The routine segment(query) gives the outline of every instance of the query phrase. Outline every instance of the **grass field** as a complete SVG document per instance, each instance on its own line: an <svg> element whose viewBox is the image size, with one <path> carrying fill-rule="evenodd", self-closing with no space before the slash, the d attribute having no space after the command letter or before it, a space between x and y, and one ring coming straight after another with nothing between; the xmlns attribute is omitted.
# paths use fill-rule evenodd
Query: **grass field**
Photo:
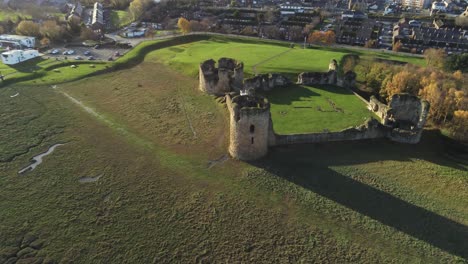
<svg viewBox="0 0 468 264"><path fill-rule="evenodd" d="M16 11L8 9L6 10L0 10L0 21L6 21L10 19L15 22L16 20L17 22L18 16L19 16L26 19L30 19L31 17L30 15L17 11Z"/></svg>
<svg viewBox="0 0 468 264"><path fill-rule="evenodd" d="M282 89L276 89L266 94L271 104L271 114L275 132L282 134L292 134L313 132L334 131L338 131L353 126L360 125L367 119L371 117L378 118L366 109L366 105L351 92L343 88L331 86L318 86L314 87L300 86L292 86Z"/></svg>
<svg viewBox="0 0 468 264"><path fill-rule="evenodd" d="M41 84L53 84L76 80L105 69L111 65L104 62L77 61L73 60L59 61L52 59L37 58L15 65L6 65L0 62L0 73L5 76L5 81L7 84L12 83L21 82L25 85L30 84L34 85ZM72 64L76 66L76 68L71 68Z"/></svg>
<svg viewBox="0 0 468 264"><path fill-rule="evenodd" d="M199 92L196 79L157 62L153 56L147 56L143 62L132 68L57 85L54 90L50 85L15 84L0 88L0 264L20 254L22 262L95 263L216 263L220 262L273 263L297 262L310 263L467 263L468 241L468 174L467 167L456 162L447 155L446 143L436 132L426 131L419 145L404 145L383 140L319 144L273 148L265 159L250 163L222 159L226 154L228 134L227 109L212 98ZM30 159L57 143L63 143L34 170L23 175L16 173L30 163ZM328 92L312 86L306 94L314 92L326 97ZM97 182L79 183L82 177L99 177Z"/></svg>
<svg viewBox="0 0 468 264"><path fill-rule="evenodd" d="M334 58L338 60L347 53L342 52L326 51L308 49L304 50L298 48L292 49L285 45L262 45L261 42L247 43L226 40L222 38L215 38L211 40L200 41L167 48L151 52L146 59L157 61L166 64L179 71L191 76L198 76L198 63L212 58L216 60L222 57L229 57L234 58L244 63L244 71L248 74L255 74L252 67L260 63L257 67L257 73L262 73L275 72L287 74L293 74L305 71L327 71L330 60ZM283 54L275 58L271 58L281 54ZM261 62L268 60L265 64Z"/></svg>
<svg viewBox="0 0 468 264"><path fill-rule="evenodd" d="M351 53L359 55L364 58L378 58L392 60L403 61L420 65L424 65L425 61L421 58L370 51L360 51L345 49L336 49L324 47L319 47L304 49L298 46L291 49L287 43L267 42L260 40L254 40L250 39L246 40L232 38L214 37L209 40L201 41L165 48L149 53L148 58L166 64L179 71L191 76L196 76L198 73L198 64L203 61L211 58L216 60L222 57L229 57L234 58L244 63L244 71L248 74L252 75L256 73L269 73L274 72L294 76L301 72L308 71L327 71L330 60L335 59L338 61L345 55ZM256 65L256 71L252 68Z"/></svg>
<svg viewBox="0 0 468 264"><path fill-rule="evenodd" d="M118 10L112 10L110 14L110 16L111 22L115 29L116 28L121 28L128 25L132 22L132 19L130 14L128 11Z"/></svg>

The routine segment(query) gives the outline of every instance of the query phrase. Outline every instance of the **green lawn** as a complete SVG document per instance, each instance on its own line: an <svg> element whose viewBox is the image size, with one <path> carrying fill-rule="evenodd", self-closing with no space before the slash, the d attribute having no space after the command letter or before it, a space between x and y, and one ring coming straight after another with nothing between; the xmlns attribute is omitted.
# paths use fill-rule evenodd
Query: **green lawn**
<svg viewBox="0 0 468 264"><path fill-rule="evenodd" d="M111 65L109 63L96 61L98 62L75 60L57 61L53 59L36 58L16 65L6 65L0 62L0 72L5 76L5 80L8 84L23 81L21 82L28 81L24 84L53 84L75 80L91 74L97 71L102 70ZM71 65L76 65L76 68L71 68Z"/></svg>
<svg viewBox="0 0 468 264"><path fill-rule="evenodd" d="M266 94L271 104L271 114L275 132L281 134L292 134L329 131L338 131L349 127L363 124L365 120L371 117L377 118L366 107L365 103L360 100L351 92L343 88L332 86L291 86L286 88L276 89Z"/></svg>
<svg viewBox="0 0 468 264"><path fill-rule="evenodd" d="M30 19L31 17L31 16L22 12L12 10L8 9L4 10L0 9L0 21L5 21L9 19L10 19L15 22L16 20L17 22L18 16L19 16L23 18Z"/></svg>
<svg viewBox="0 0 468 264"><path fill-rule="evenodd" d="M248 74L254 75L253 66L258 65L256 68L257 73L268 73L272 72L281 73L292 76L305 71L327 71L330 60L335 59L338 61L345 55L350 53L359 55L366 59L373 58L377 58L407 62L419 65L424 65L425 61L421 58L383 53L370 50L368 51L355 50L340 48L340 49L324 47L318 47L303 49L299 46L291 49L288 44L279 42L236 38L213 37L208 40L204 40L160 49L149 53L146 59L164 63L179 71L194 77L198 74L198 64L203 61L211 58L216 60L222 57L229 57L244 62L244 71Z"/></svg>
<svg viewBox="0 0 468 264"><path fill-rule="evenodd" d="M110 14L110 16L111 22L114 27L118 29L123 27L131 23L132 21L132 19L130 14L128 11L118 10L112 10Z"/></svg>
<svg viewBox="0 0 468 264"><path fill-rule="evenodd" d="M426 132L420 145L398 144L384 140L318 144L272 148L266 158L256 162L246 163L235 160L214 163L226 154L229 135L228 113L224 106L198 91L196 78L182 74L164 65L152 62L154 57L131 68L58 85L55 89L39 83L32 85L15 84L0 88L0 264L5 262L20 250L21 242L34 235L37 239L20 262L71 263L236 263L319 263L462 263L466 260L468 213L468 170L445 155L445 145L436 134ZM289 96L293 105L308 107L312 92L344 100L348 95L324 91L316 87ZM63 143L34 170L24 175L16 173L30 162L31 158L59 142ZM94 177L103 176L95 183L79 183L80 177ZM283 99L273 97L269 99L278 103ZM322 99L321 107L329 109ZM55 77L51 72L45 80ZM335 98L338 107L343 103Z"/></svg>
<svg viewBox="0 0 468 264"><path fill-rule="evenodd" d="M146 59L161 62L168 65L177 70L191 76L196 76L198 73L198 65L203 61L211 58L216 60L222 57L229 57L244 62L244 71L248 74L254 74L252 67L257 64L261 63L257 68L257 73L265 73L274 72L288 74L295 74L304 71L327 71L330 60L335 59L339 60L347 53L328 50L325 51L316 49L301 49L297 47L293 49L289 48L287 44L278 45L267 42L256 41L239 39L235 41L231 39L217 38L201 41L165 48L149 53ZM262 63L264 61L271 58L272 59Z"/></svg>

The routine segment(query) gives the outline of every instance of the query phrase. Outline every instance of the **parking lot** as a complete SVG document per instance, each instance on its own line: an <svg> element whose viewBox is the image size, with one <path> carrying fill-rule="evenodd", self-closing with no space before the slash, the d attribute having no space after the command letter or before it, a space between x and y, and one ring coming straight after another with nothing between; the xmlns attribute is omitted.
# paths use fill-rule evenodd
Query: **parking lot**
<svg viewBox="0 0 468 264"><path fill-rule="evenodd" d="M126 53L129 49L115 48L109 48L105 47L96 49L92 47L76 46L66 48L62 47L55 47L50 49L45 52L45 57L56 58L59 60L69 59L82 60L95 60L102 61L115 60L118 56ZM73 50L73 54L64 54L64 52L69 52ZM56 54L52 54L52 51L56 51Z"/></svg>

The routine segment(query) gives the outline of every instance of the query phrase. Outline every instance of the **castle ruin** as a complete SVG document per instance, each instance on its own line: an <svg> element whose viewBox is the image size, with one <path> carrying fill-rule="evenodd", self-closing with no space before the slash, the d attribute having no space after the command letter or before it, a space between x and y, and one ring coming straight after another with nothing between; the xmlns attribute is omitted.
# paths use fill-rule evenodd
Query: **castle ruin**
<svg viewBox="0 0 468 264"><path fill-rule="evenodd" d="M209 94L216 95L223 95L228 92L235 91L239 92L242 89L244 76L243 71L243 63L229 58L221 58L218 60L217 67L215 61L211 59L204 62L200 64L199 69L199 89L204 92Z"/></svg>
<svg viewBox="0 0 468 264"><path fill-rule="evenodd" d="M405 94L397 94L392 96L388 105L379 101L374 97L367 103L370 110L374 112L381 118L380 122L375 119L371 119L359 126L346 129L336 132L329 132L281 135L274 133L270 110L270 105L267 99L261 96L255 95L255 91L267 91L279 86L285 86L290 83L287 78L278 74L264 74L242 81L239 76L243 76L243 64L231 59L222 58L222 63L218 62L219 67L224 66L221 70L215 68L215 62L211 60L206 61L200 65L200 89L208 93L217 95L224 94L226 98L226 102L230 117L230 137L229 152L232 157L242 160L254 160L265 156L268 152L269 147L294 144L386 138L396 142L414 144L419 142L429 110L429 103L416 96ZM348 71L342 79L337 78L336 72L337 62L332 60L327 73L303 73L298 77L303 79L301 84L329 84L344 86L352 84L355 80L356 74ZM320 76L316 78L306 80L306 76Z"/></svg>

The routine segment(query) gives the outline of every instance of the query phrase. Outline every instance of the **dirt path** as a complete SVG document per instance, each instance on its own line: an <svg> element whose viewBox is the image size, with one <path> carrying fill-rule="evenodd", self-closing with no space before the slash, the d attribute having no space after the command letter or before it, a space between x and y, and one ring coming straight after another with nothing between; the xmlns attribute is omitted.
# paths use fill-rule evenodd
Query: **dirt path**
<svg viewBox="0 0 468 264"><path fill-rule="evenodd" d="M255 75L258 75L257 68L259 66L271 60L272 60L292 51L292 48L289 49L285 51L275 55L260 62L252 66L252 70Z"/></svg>

